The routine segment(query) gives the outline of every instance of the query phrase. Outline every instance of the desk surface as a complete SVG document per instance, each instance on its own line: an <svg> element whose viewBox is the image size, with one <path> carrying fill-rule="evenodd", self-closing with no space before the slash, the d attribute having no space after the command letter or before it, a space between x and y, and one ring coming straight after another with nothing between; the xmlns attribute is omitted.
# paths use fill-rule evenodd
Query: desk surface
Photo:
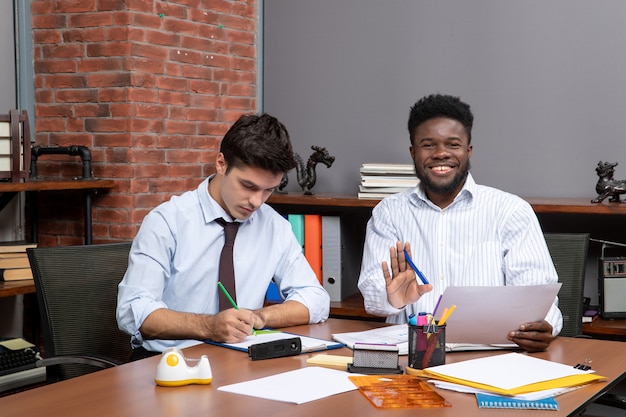
<svg viewBox="0 0 626 417"><path fill-rule="evenodd" d="M245 353L212 345L202 344L185 350L186 357L194 359L206 354L210 359L214 380L209 386L156 387L153 380L159 357L154 357L112 368L70 380L0 398L0 406L3 416L22 416L39 415L68 417L90 415L122 416L137 415L204 417L209 415L232 416L299 416L342 415L379 416L382 411L375 408L357 390L300 405L267 400L218 391L219 386L260 378L306 366L306 359L315 354L307 354L271 360L250 361ZM570 415L619 381L626 371L626 350L621 342L588 339L557 338L547 351L535 356L562 363L575 364L589 358L598 373L608 378L607 382L596 383L558 397L559 411L549 413L551 417ZM446 408L424 410L430 416L467 416L500 415L502 410L480 410L473 395L439 391L454 406ZM291 332L328 339L333 332L358 331L378 327L380 323L351 320L330 319L322 324L289 328ZM488 352L458 352L447 355L447 363L493 354ZM392 410L396 417L415 415L416 409ZM545 411L525 411L524 416L546 416ZM340 355L351 356L352 352L346 348L331 352ZM400 358L401 366L406 366L406 355Z"/></svg>

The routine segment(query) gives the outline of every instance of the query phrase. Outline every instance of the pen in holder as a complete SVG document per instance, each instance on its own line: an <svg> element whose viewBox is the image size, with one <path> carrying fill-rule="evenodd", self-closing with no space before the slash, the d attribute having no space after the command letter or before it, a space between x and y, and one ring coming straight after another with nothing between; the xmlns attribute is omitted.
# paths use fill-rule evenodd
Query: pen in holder
<svg viewBox="0 0 626 417"><path fill-rule="evenodd" d="M434 366L445 364L445 335L446 325L431 324L425 325L415 325L409 324L409 350L408 363L409 367L416 369L422 369Z"/></svg>

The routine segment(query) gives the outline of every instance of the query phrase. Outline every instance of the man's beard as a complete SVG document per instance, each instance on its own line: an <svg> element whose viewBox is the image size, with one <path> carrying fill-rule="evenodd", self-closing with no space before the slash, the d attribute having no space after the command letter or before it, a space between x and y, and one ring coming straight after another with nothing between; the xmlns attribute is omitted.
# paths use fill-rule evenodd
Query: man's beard
<svg viewBox="0 0 626 417"><path fill-rule="evenodd" d="M470 162L468 161L464 168L459 171L449 183L445 184L437 184L432 181L429 176L424 173L422 175L414 164L415 168L416 175L425 191L427 191L438 194L447 194L457 190L458 187L464 183L467 177L468 173L470 169Z"/></svg>

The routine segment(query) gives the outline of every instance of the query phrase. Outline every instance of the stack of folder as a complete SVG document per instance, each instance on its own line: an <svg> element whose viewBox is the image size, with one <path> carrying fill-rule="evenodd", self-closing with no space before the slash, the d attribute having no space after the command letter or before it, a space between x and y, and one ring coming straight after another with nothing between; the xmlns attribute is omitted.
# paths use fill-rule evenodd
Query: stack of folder
<svg viewBox="0 0 626 417"><path fill-rule="evenodd" d="M509 353L427 368L423 370L423 375L430 378L437 387L476 394L480 406L495 408L545 408L554 407L553 396L605 379L589 370L584 370L571 365L560 364L519 353Z"/></svg>

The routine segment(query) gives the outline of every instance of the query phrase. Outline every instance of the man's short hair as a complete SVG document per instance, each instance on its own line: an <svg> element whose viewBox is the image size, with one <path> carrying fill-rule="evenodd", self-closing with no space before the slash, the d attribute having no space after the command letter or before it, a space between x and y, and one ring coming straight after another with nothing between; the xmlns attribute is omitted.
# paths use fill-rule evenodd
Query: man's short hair
<svg viewBox="0 0 626 417"><path fill-rule="evenodd" d="M233 167L250 166L269 171L275 174L286 173L296 166L289 134L285 126L273 116L266 114L260 115L242 115L231 127L225 135L220 146L220 152L224 155L227 165L227 172Z"/></svg>
<svg viewBox="0 0 626 417"><path fill-rule="evenodd" d="M461 101L460 98L448 95L434 94L422 98L414 104L411 108L408 124L411 145L413 143L414 135L419 125L433 118L442 117L455 120L462 124L468 137L468 143L471 143L471 134L473 123L473 115L468 104Z"/></svg>

